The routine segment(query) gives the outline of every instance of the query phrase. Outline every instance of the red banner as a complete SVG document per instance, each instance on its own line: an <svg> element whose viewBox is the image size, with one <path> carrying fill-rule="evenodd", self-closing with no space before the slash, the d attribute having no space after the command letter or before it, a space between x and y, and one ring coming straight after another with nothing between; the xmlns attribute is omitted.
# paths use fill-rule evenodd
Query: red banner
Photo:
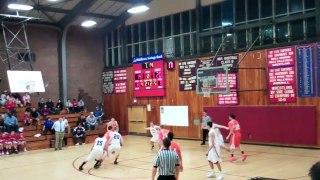
<svg viewBox="0 0 320 180"><path fill-rule="evenodd" d="M286 47L284 48L279 48L275 49L267 50L268 58L267 56L268 66L268 79L269 99L270 103L292 103L296 102L296 96L295 65L295 47Z"/></svg>
<svg viewBox="0 0 320 180"><path fill-rule="evenodd" d="M124 68L120 68L122 69L115 69L114 72L114 93L126 93L127 91L127 70Z"/></svg>
<svg viewBox="0 0 320 180"><path fill-rule="evenodd" d="M218 96L218 104L221 105L235 105L239 104L237 91L237 74L235 73L231 73L229 74L228 75L228 82L230 90L230 93L226 95L220 94ZM220 74L217 74L217 89L226 89L226 74L222 73L218 73Z"/></svg>

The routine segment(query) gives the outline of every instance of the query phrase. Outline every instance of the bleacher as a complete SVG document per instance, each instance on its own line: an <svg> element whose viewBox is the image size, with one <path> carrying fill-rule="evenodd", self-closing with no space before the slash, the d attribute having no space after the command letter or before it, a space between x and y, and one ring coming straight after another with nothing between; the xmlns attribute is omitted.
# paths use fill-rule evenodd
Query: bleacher
<svg viewBox="0 0 320 180"><path fill-rule="evenodd" d="M17 117L19 125L19 127L24 127L24 136L26 137L27 145L27 150L45 149L50 148L54 148L54 145L55 135L48 132L48 135L42 135L38 137L33 136L36 134L40 134L43 127L44 119L45 118L41 118L41 125L39 126L24 126L22 119L25 108L18 108L16 109L17 113ZM67 140L67 146L72 146L74 145L72 137L72 131L77 125L77 121L80 116L80 113L76 114L66 114L62 113L64 114L54 115L49 115L53 121L57 120L61 117L65 117L68 121L71 131L70 133L65 133L65 137ZM86 131L86 142L84 143L92 143L99 133L105 133L107 129L105 124L100 124L98 130L90 131ZM1 109L0 114L5 113L5 109ZM90 114L87 112L82 113L86 116Z"/></svg>

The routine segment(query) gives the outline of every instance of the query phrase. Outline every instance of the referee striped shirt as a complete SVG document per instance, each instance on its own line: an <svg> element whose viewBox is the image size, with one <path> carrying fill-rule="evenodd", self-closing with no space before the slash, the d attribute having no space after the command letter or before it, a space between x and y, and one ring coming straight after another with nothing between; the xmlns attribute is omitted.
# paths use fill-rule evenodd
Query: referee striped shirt
<svg viewBox="0 0 320 180"><path fill-rule="evenodd" d="M179 159L177 154L175 151L171 151L166 149L165 150L159 151L154 160L153 166L156 168L158 168L158 174L164 176L175 175L176 170L176 166L179 166Z"/></svg>

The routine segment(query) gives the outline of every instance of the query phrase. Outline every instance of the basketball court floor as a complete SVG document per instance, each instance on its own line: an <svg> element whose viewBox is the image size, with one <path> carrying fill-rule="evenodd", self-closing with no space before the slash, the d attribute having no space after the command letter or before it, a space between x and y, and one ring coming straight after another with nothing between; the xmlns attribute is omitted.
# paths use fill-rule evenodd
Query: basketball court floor
<svg viewBox="0 0 320 180"><path fill-rule="evenodd" d="M113 159L109 159L103 163L100 169L93 169L93 162L85 164L83 172L78 171L77 168L86 157L91 148L91 144L80 146L73 146L66 148L61 151L53 151L53 149L37 150L10 156L0 156L0 180L34 179L35 180L68 180L75 179L79 180L83 179L90 180L96 179L119 180L147 180L151 179L151 173L153 158L157 152L156 150L150 151L149 137L137 136L125 136L125 142L120 157L118 165L113 165ZM226 180L244 180L259 176L262 177L278 179L299 179L297 180L311 179L307 176L309 168L312 164L319 160L320 154L320 150L312 150L306 149L251 145L243 145L248 155L248 159L244 162L240 160L233 163L228 162L229 154L225 150L221 150L223 161L222 166L224 170ZM208 173L209 167L206 158L205 153L208 147L199 145L201 141L185 140L175 140L180 144L182 151L184 170L180 176L180 180L205 180Z"/></svg>

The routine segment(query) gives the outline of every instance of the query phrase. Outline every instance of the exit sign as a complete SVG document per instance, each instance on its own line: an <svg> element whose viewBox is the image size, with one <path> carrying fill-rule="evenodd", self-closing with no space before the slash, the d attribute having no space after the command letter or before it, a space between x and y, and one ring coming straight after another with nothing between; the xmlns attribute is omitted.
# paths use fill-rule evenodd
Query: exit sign
<svg viewBox="0 0 320 180"><path fill-rule="evenodd" d="M167 64L167 69L170 70L174 70L175 68L175 62L173 61L168 61Z"/></svg>

